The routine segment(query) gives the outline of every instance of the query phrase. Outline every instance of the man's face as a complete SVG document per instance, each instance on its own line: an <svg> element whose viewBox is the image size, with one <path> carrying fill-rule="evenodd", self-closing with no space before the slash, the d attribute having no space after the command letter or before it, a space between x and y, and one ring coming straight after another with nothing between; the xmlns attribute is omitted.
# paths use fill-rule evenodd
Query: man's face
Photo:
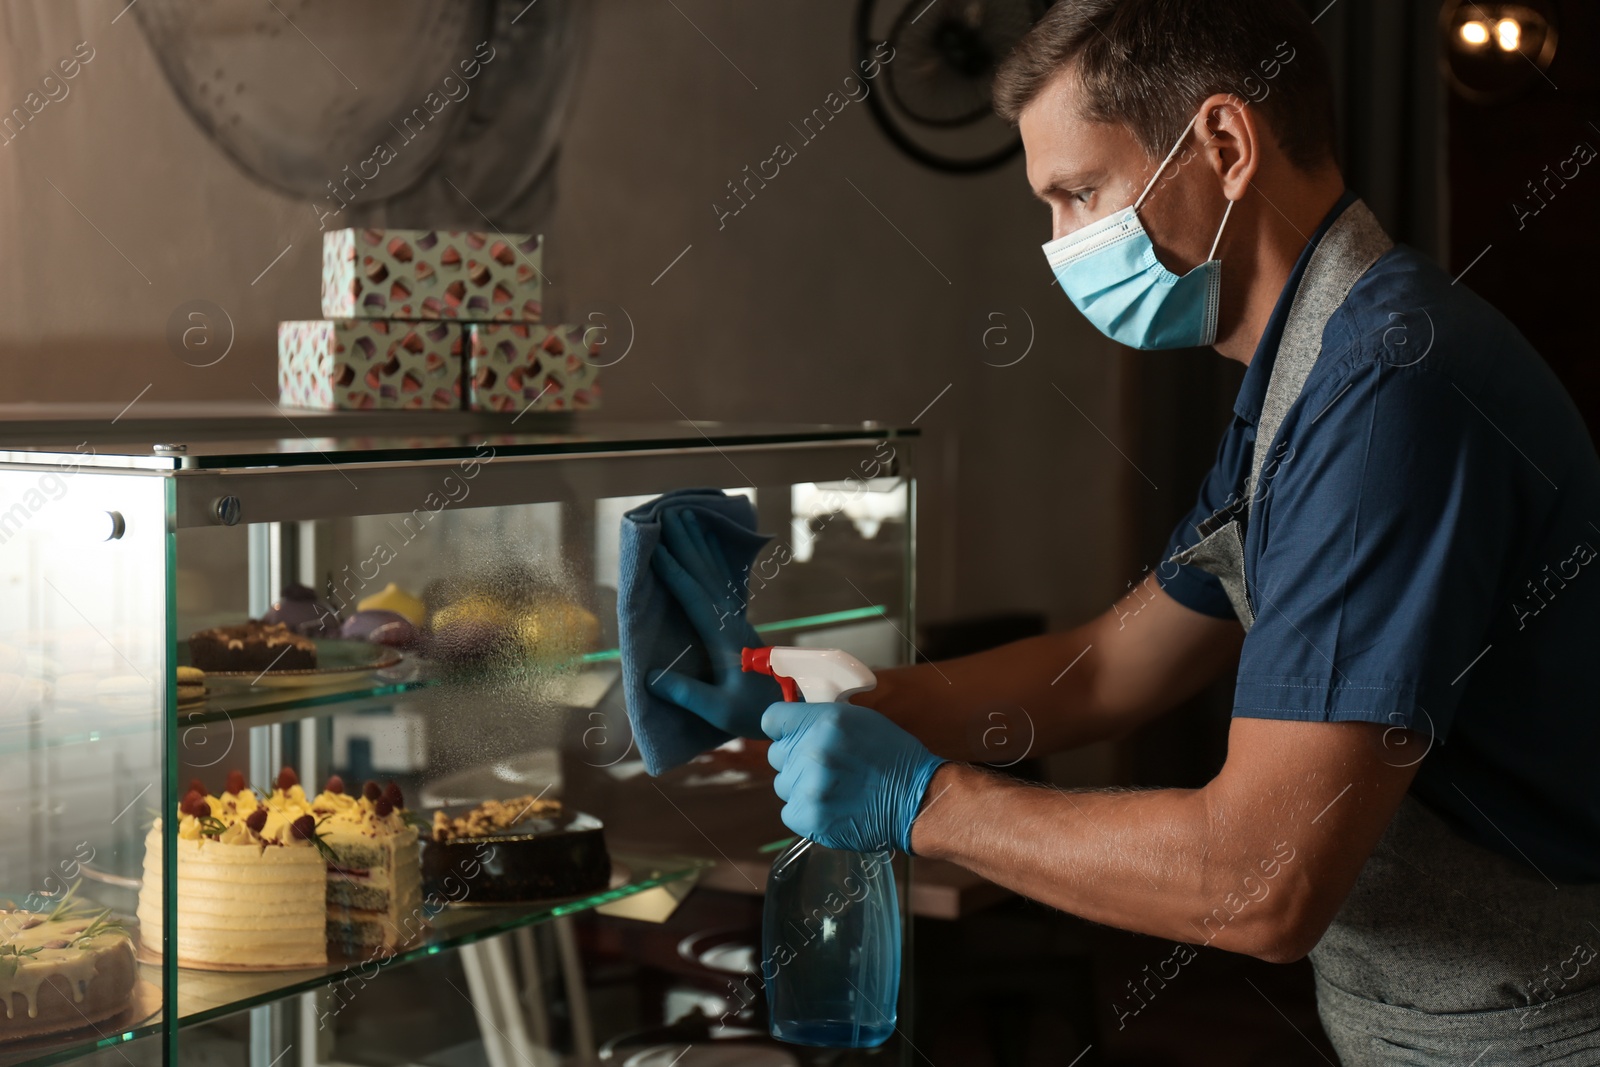
<svg viewBox="0 0 1600 1067"><path fill-rule="evenodd" d="M1057 75L1020 115L1019 128L1025 145L1028 179L1034 193L1051 208L1051 235L1054 240L1133 204L1156 171L1162 158L1149 158L1127 127L1086 120L1080 106L1081 92L1071 68ZM1205 260L1225 206L1218 181L1194 148L1197 142L1192 132L1139 211L1162 264L1181 275Z"/></svg>

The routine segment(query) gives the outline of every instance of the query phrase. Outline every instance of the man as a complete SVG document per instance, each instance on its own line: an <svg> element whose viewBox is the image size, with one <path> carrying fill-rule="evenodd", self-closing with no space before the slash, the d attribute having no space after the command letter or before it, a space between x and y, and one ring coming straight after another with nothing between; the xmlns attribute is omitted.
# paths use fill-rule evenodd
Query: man
<svg viewBox="0 0 1600 1067"><path fill-rule="evenodd" d="M1576 411L1546 366L1502 316L1417 253L1392 245L1335 165L1329 72L1307 15L1291 0L1060 0L1022 42L996 80L1000 112L1021 126L1030 184L1052 213L1047 257L1065 293L1103 333L1137 348L1210 347L1249 366L1215 465L1164 558L1159 585L1077 628L955 661L886 672L855 704L774 704L762 681L723 670L713 685L665 674L655 691L744 736L768 735L787 825L829 846L865 850L890 845L959 863L1021 893L1099 923L1283 962L1311 955L1324 1024L1346 1064L1600 1062L1600 725L1592 660L1600 632L1600 461ZM974 708L1003 701L1029 709L1042 753L1122 735L1181 702L1238 662L1226 765L1204 789L1068 793L1019 783L962 763ZM745 627L717 627L726 589L693 524L669 537L660 571L714 648L755 640Z"/></svg>

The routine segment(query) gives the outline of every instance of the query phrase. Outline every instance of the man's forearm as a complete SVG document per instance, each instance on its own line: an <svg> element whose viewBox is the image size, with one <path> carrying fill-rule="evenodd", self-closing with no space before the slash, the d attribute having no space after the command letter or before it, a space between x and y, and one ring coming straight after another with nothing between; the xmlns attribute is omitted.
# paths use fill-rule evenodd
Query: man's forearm
<svg viewBox="0 0 1600 1067"><path fill-rule="evenodd" d="M1082 628L1025 639L983 652L950 660L878 672L878 687L852 698L852 703L873 708L919 738L935 754L958 760L992 760L996 755L985 750L985 734L998 721L987 717L997 713L1004 717L1009 734L1022 738L1020 709L1026 709L1035 755L1094 742L1114 732L1109 725L1081 712L1088 706L1087 670L1072 661L1083 654L1087 642Z"/></svg>
<svg viewBox="0 0 1600 1067"><path fill-rule="evenodd" d="M1181 702L1235 663L1243 633L1236 620L1219 620L1187 610L1152 584L1129 594L1103 615L1069 631L1025 639L972 656L881 672L877 689L851 699L855 703L875 709L920 739L933 753L953 759L1010 763L1021 753L994 750L986 742L999 724L1008 743L1017 738L1036 756L1120 736Z"/></svg>
<svg viewBox="0 0 1600 1067"><path fill-rule="evenodd" d="M1271 959L1294 959L1310 946L1299 943L1299 918L1288 905L1299 899L1305 837L1296 844L1293 818L1287 821L1281 836L1252 834L1253 846L1238 847L1215 825L1203 791L1171 789L1121 792L1090 791L1070 793L1023 784L954 762L936 772L911 835L916 854L953 861L1021 894L1098 923L1188 943L1201 943Z"/></svg>

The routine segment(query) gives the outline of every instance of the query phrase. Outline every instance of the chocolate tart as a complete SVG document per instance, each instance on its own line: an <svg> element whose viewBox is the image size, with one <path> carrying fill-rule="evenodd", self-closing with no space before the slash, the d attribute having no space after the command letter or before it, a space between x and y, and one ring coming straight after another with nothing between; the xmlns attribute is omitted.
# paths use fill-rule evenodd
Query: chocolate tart
<svg viewBox="0 0 1600 1067"><path fill-rule="evenodd" d="M586 814L562 810L527 818L512 826L489 829L480 834L451 836L448 840L424 840L421 857L424 890L427 897L460 904L510 904L579 896L607 889L613 871L600 820ZM471 808L443 809L447 816L467 815Z"/></svg>
<svg viewBox="0 0 1600 1067"><path fill-rule="evenodd" d="M292 631L285 624L250 621L239 625L219 627L195 632L189 639L191 665L205 671L226 672L307 670L317 667L316 647L310 639Z"/></svg>

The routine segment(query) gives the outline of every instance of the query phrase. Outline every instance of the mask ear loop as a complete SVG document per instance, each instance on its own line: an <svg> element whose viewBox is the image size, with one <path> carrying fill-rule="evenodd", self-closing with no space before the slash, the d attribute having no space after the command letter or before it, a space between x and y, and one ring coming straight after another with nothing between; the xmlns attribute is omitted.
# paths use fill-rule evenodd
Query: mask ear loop
<svg viewBox="0 0 1600 1067"><path fill-rule="evenodd" d="M1149 195L1157 181L1183 146L1188 136L1199 116L1195 115L1185 127L1179 138L1138 199L1133 205L1133 209L1137 212Z"/></svg>
<svg viewBox="0 0 1600 1067"><path fill-rule="evenodd" d="M1216 251L1220 244L1221 237L1226 226L1231 210L1235 203L1233 200L1228 200L1224 216L1211 249L1207 257L1207 262L1216 259Z"/></svg>

